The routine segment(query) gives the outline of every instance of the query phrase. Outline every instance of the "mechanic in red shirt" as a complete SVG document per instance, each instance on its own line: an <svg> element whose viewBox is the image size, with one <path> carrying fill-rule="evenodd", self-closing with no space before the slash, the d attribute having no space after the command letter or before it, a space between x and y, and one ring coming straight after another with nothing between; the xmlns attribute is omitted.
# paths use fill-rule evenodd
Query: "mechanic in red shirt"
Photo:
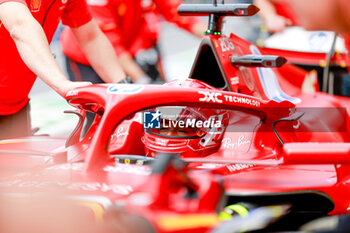
<svg viewBox="0 0 350 233"><path fill-rule="evenodd" d="M92 84L88 82L70 82L63 74L50 51L49 44L60 20L65 24L72 27L72 31L81 45L91 63L101 75L109 82L118 82L126 77L109 42L92 19L83 0L58 0L54 1L40 0L0 0L0 49L1 53L0 60L0 138L7 138L31 135L31 130L29 112L28 95L37 76L39 77L63 97L71 88Z"/></svg>
<svg viewBox="0 0 350 233"><path fill-rule="evenodd" d="M157 63L159 56L156 51L152 50L156 45L158 39L161 16L169 21L199 37L201 37L206 29L205 25L199 18L193 17L180 17L177 13L177 8L182 2L178 0L87 0L90 10L93 16L102 30L111 41L123 67L128 76L135 82L140 83L149 83L151 74L146 74L148 68L137 62L144 59L145 51L148 51ZM63 52L69 59L67 70L72 70L71 75L73 80L80 80L81 77L84 80L92 81L92 83L105 81L94 74L93 70L89 69L89 64L72 35L71 30L65 29L61 36L61 45Z"/></svg>

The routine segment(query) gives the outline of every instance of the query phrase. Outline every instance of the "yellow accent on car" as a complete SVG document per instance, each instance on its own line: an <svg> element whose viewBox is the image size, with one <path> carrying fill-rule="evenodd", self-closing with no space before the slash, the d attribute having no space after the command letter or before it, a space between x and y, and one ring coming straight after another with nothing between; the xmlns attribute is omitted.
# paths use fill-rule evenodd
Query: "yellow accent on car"
<svg viewBox="0 0 350 233"><path fill-rule="evenodd" d="M28 139L8 139L0 140L0 144L7 144L16 143L31 142L45 142L49 140L47 139L38 139L30 138Z"/></svg>
<svg viewBox="0 0 350 233"><path fill-rule="evenodd" d="M238 204L234 204L236 205L232 205L225 207L228 208L229 208L233 210L242 217L244 217L248 216L249 212L248 214L248 209L242 205Z"/></svg>
<svg viewBox="0 0 350 233"><path fill-rule="evenodd" d="M168 231L186 229L192 228L207 227L211 227L216 225L219 223L219 219L217 214L202 214L172 215L168 214L170 215L164 215L160 217L159 216L158 222L161 228Z"/></svg>
<svg viewBox="0 0 350 233"><path fill-rule="evenodd" d="M234 204L232 205L226 206L223 211L220 212L219 216L220 220L230 220L232 217L233 212L234 213L235 213L242 217L247 217L249 215L249 211L248 210L245 206L238 204ZM231 210L232 212L232 214L228 211L224 211L226 210Z"/></svg>
<svg viewBox="0 0 350 233"><path fill-rule="evenodd" d="M217 42L218 41L214 41L215 47L218 48L219 46Z"/></svg>
<svg viewBox="0 0 350 233"><path fill-rule="evenodd" d="M103 219L103 215L104 211L103 207L99 204L95 202L78 202L77 204L85 206L91 209L95 215L95 218L97 222L101 222Z"/></svg>
<svg viewBox="0 0 350 233"><path fill-rule="evenodd" d="M30 141L32 140L24 140L26 139L22 140L23 139L19 140L2 140L1 139L0 144L6 144L17 143L21 143Z"/></svg>

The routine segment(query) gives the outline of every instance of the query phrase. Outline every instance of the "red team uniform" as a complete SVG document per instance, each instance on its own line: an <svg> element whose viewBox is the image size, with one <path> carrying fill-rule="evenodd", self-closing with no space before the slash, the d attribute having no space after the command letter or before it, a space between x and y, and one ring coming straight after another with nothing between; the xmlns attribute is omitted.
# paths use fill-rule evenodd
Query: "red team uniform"
<svg viewBox="0 0 350 233"><path fill-rule="evenodd" d="M34 83L36 76L23 62L17 50L16 46L9 33L4 26L0 26L0 49L1 53L0 60L0 115L7 115L16 113L26 105L29 100L28 95ZM64 24L73 27L78 27L90 21L91 20L91 16L88 11L84 0L61 0L57 1L37 0L0 0L0 4L11 1L25 4L29 9L34 17L42 26L49 42L50 42L61 19Z"/></svg>
<svg viewBox="0 0 350 233"><path fill-rule="evenodd" d="M288 2L288 0L273 0L272 2L275 8L277 14L282 16L290 20L293 26L294 25L299 25L298 19L297 18L291 8Z"/></svg>
<svg viewBox="0 0 350 233"><path fill-rule="evenodd" d="M192 31L193 26L201 20L194 17L180 17L177 13L177 8L182 2L178 0L93 0L87 0L89 9L98 25L109 39L114 47L118 56L127 52L134 58L139 50L153 48L157 42L159 31L159 26L161 15L166 21L174 23L185 30ZM70 59L81 64L88 65L88 62L72 34L71 30L67 28L63 32L61 36L61 44L63 52Z"/></svg>
<svg viewBox="0 0 350 233"><path fill-rule="evenodd" d="M0 21L0 49L1 53L0 60L0 139L27 136L32 135L30 116L29 100L28 95L36 79L36 75L27 67L20 56L14 41ZM43 0L0 0L0 5L9 2L16 2L24 4L29 10L34 18L42 27L47 38L50 43L60 21L72 27L78 27L91 21L91 16L84 0L57 0L53 1Z"/></svg>
<svg viewBox="0 0 350 233"><path fill-rule="evenodd" d="M0 49L1 53L0 60L0 115L7 115L16 113L24 107L29 101L28 95L34 83L36 76L25 64L22 60L17 50L16 46L9 33L3 26L0 26ZM73 27L78 27L90 21L91 20L91 16L88 11L84 0L59 0L55 1L39 0L0 0L0 4L11 1L25 4L29 9L34 17L42 26L49 42L50 42L61 19L64 24Z"/></svg>

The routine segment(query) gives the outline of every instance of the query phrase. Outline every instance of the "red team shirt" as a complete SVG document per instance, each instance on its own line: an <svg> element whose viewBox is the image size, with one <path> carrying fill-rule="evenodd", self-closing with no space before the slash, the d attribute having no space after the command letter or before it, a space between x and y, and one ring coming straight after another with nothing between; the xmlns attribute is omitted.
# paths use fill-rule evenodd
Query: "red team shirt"
<svg viewBox="0 0 350 233"><path fill-rule="evenodd" d="M154 46L158 40L160 18L162 17L169 22L174 23L185 30L192 31L193 26L201 20L194 17L182 17L177 14L177 8L183 2L180 0L87 0L88 5L94 19L105 34L109 39L114 47L117 54L120 55L126 52L130 53L133 58L140 49L147 49ZM72 34L71 30L65 29L61 36L61 46L64 54L72 60L79 63L87 65L89 64L86 58L81 50Z"/></svg>
<svg viewBox="0 0 350 233"><path fill-rule="evenodd" d="M25 106L29 100L28 95L34 83L36 76L23 62L18 52L14 42L7 31L4 26L0 26L0 49L1 53L0 58L0 115L9 115L17 112ZM42 26L49 42L50 42L60 21L62 19L62 23L72 27L78 27L90 21L91 20L91 16L87 9L86 4L84 0L0 0L0 4L7 2L17 2L25 4L31 12L33 16Z"/></svg>
<svg viewBox="0 0 350 233"><path fill-rule="evenodd" d="M274 5L277 14L282 16L290 20L293 26L294 25L299 25L298 19L297 18L291 8L288 2L288 0L273 0L272 2Z"/></svg>

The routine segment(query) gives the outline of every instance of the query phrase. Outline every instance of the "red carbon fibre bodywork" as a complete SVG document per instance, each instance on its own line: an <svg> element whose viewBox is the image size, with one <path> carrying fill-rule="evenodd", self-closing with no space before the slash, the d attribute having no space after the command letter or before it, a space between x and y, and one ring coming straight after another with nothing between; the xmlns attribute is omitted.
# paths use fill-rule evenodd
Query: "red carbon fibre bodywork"
<svg viewBox="0 0 350 233"><path fill-rule="evenodd" d="M122 120L123 115L128 116L134 112L155 107L160 105L175 106L180 105L215 108L249 110L265 123L258 129L241 132L226 130L222 145L216 153L203 157L189 157L183 158L190 163L191 168L210 169L215 173L224 176L226 193L230 196L283 195L295 194L314 193L325 198L329 202L328 213L333 214L347 213L350 202L348 197L349 191L347 175L349 171L347 164L349 160L349 115L347 111L349 103L347 98L332 96L320 92L308 93L302 93L301 86L305 78L305 72L290 65L286 65L282 68L270 70L268 78L277 78L281 91L287 96L286 100L271 100L263 86L258 68L241 68L233 67L228 61L230 57L251 54L253 45L231 34L230 39L223 36L207 36L203 41L200 50L206 45L213 49L217 63L223 73L224 79L228 80L232 77L239 77L239 83L229 83L222 89L231 91L216 91L215 98L203 100L204 96L199 90L173 87L146 86L138 93L131 95L119 94L102 98L102 93L109 87L100 86L95 88L94 95L81 89L77 95L66 97L74 105L86 101L100 99L99 104L105 105L104 116L95 134L99 135L96 140L91 142L94 148L104 148L100 143L107 140L112 133L115 125ZM283 146L271 129L274 121L290 116L290 109L296 109L297 112L305 108L318 108L317 111L309 113L300 119L299 129L279 133L285 143ZM228 127L253 127L254 119L245 118ZM113 153L138 153L136 149L126 146L131 142L126 139L124 145ZM95 166L101 159L93 156L103 151L95 151L88 155L89 166ZM229 51L222 49L222 41L233 44L233 49ZM199 66L198 54L193 70ZM252 80L255 85L248 87L247 80ZM312 126L321 125L314 133ZM239 102L239 97L247 100ZM289 95L294 97L288 101ZM128 151L121 151L124 147ZM108 100L114 104L108 104ZM134 132L133 137L138 135Z"/></svg>
<svg viewBox="0 0 350 233"><path fill-rule="evenodd" d="M342 132L328 132L326 127L322 132L310 132L306 131L282 132L281 135L286 143L282 145L272 131L226 132L221 147L216 153L203 157L190 157L183 158L190 163L190 167L201 169L211 169L214 173L222 175L225 181L225 188L228 195L262 195L274 193L286 194L296 192L311 191L320 192L335 204L330 214L346 213L350 203L348 197L349 191L347 174L349 171L347 167L349 151L348 132L348 115L344 116L340 114L331 119L318 119L324 124L342 125L346 126ZM144 86L138 94L121 94L111 95L106 93L107 85L100 85L92 88L82 88L77 95L68 97L71 104L75 104L100 99L105 95L106 103L103 117L96 131L90 147L95 149L86 153L86 169L89 170L102 165L108 161L108 153L105 149L109 137L113 134L114 126L133 113L140 110L162 105L180 105L215 108L249 110L265 121L264 127L270 127L275 120L289 116L289 109L294 107L295 105L288 101L278 102L271 100L265 100L233 92L217 91L223 102L202 102L198 101L203 95L200 90L176 87L156 86ZM340 99L320 93L299 95L301 103L295 106L315 106L319 102L322 107L339 107ZM136 146L142 147L143 145L134 141L138 138L131 140L125 139L122 146L112 152L116 154L137 154ZM249 104L256 100L256 106L228 101L239 97L248 99ZM301 124L308 125L314 120L306 117L304 122L301 118ZM328 114L321 109L317 116L311 116L316 117ZM240 123L248 126L252 123L248 120ZM133 143L134 147L127 146L128 143ZM143 136L134 132L133 136ZM91 93L89 89L95 89ZM240 140L242 144L236 143Z"/></svg>

